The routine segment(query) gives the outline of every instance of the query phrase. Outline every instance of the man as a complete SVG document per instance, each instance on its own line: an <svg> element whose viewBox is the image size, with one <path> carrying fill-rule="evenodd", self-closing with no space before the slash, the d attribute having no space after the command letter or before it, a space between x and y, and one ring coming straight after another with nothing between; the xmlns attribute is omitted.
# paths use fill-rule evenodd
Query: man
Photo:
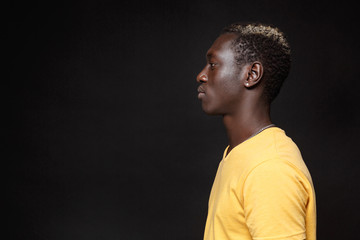
<svg viewBox="0 0 360 240"><path fill-rule="evenodd" d="M290 47L283 33L277 28L260 24L233 24L226 27L210 48L206 54L207 64L197 77L197 81L201 84L198 88L198 97L201 101L204 112L210 115L222 115L229 141L229 145L225 150L222 161L220 162L210 195L208 213L204 236L204 240L271 240L277 239L316 240L316 215L315 194L310 174L295 143L285 135L284 131L273 124L270 118L270 105L279 92L282 83L287 76L290 68Z"/></svg>

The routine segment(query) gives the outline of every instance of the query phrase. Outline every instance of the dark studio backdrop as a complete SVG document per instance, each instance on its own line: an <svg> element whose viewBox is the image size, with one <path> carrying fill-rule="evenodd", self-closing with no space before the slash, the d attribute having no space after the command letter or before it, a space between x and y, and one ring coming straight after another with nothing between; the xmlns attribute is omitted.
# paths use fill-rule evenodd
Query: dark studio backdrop
<svg viewBox="0 0 360 240"><path fill-rule="evenodd" d="M136 240L141 239L202 239L210 189L227 140L220 117L209 117L204 114L197 98L195 77L205 64L205 53L224 26L236 21L257 21L276 25L287 34L293 51L293 63L291 72L272 108L272 118L298 145L313 178L317 196L318 218L318 239L355 239L358 231L359 199L358 175L359 165L358 149L359 119L359 59L358 10L356 5L341 1L161 1L106 1L38 1L14 2L5 7L7 29L5 50L9 53L7 70L11 73L6 81L11 84L3 88L11 113L10 123L2 129L10 130L3 161L6 165L5 196L6 225L12 239L44 240L101 239L111 240L116 239Z"/></svg>

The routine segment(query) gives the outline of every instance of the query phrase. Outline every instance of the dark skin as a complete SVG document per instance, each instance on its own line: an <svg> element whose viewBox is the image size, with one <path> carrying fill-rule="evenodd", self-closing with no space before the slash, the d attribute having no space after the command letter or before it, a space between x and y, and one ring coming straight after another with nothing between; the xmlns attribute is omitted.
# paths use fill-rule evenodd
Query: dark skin
<svg viewBox="0 0 360 240"><path fill-rule="evenodd" d="M198 89L199 94L198 97L202 102L202 107L205 113L212 115L222 115L229 141L229 148L227 154L235 147L246 140L262 128L271 124L270 113L270 105L263 95L264 90L263 65L257 61L249 63L239 66L235 61L235 55L231 47L231 43L237 36L231 33L226 33L218 37L210 48L207 53L207 63L203 70L197 75L197 82L201 83Z"/></svg>

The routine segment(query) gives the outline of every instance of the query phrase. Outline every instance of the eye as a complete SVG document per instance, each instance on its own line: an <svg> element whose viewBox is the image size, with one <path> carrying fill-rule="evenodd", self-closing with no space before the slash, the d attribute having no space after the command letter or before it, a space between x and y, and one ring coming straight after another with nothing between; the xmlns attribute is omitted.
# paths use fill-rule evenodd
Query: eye
<svg viewBox="0 0 360 240"><path fill-rule="evenodd" d="M216 64L215 63L211 63L210 61L209 65L211 69L214 69Z"/></svg>

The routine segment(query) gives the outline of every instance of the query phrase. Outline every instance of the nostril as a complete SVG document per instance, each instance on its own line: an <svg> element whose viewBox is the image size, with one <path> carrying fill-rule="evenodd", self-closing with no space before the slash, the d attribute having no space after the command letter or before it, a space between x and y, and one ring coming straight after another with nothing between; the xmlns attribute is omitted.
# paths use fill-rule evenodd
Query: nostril
<svg viewBox="0 0 360 240"><path fill-rule="evenodd" d="M198 78L198 81L202 83L208 82L207 81L207 76L205 74L201 74Z"/></svg>

